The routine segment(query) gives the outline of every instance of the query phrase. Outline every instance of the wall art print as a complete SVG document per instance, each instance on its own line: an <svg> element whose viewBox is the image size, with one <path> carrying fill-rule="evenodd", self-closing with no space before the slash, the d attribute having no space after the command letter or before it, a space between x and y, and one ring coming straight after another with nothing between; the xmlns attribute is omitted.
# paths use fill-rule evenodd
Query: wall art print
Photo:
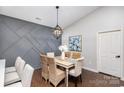
<svg viewBox="0 0 124 93"><path fill-rule="evenodd" d="M77 51L81 52L82 50L82 36L81 35L78 35L74 36L70 36L69 39L69 50L72 51Z"/></svg>

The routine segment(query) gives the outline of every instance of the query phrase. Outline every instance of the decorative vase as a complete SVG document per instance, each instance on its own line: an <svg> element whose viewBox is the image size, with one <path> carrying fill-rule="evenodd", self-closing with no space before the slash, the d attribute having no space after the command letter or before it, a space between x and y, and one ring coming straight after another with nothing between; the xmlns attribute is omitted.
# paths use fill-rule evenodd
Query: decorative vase
<svg viewBox="0 0 124 93"><path fill-rule="evenodd" d="M62 52L61 57L62 60L66 59L65 58L65 52Z"/></svg>

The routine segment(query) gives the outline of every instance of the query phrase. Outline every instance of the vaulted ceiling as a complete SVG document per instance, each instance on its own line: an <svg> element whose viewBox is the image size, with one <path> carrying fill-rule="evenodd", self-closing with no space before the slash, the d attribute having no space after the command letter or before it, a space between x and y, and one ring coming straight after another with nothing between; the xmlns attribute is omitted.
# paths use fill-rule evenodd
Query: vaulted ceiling
<svg viewBox="0 0 124 93"><path fill-rule="evenodd" d="M43 25L49 26L51 27L55 27L56 25L56 10L55 6L1 6L0 9L0 14L6 15L12 17L28 21ZM100 7L96 6L60 6L59 11L59 25L63 28L65 28L77 21L81 18L84 17L90 13L94 11Z"/></svg>

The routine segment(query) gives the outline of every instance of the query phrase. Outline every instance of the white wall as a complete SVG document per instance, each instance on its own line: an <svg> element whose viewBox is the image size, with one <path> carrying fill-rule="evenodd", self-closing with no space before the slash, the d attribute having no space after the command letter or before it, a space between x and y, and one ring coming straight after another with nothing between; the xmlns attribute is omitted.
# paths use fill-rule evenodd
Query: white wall
<svg viewBox="0 0 124 93"><path fill-rule="evenodd" d="M62 44L68 44L68 37L71 36L78 35L82 35L82 53L85 57L85 61L84 66L93 70L97 70L97 32L109 31L114 30L120 29L124 27L124 7L117 7L115 6L109 7L105 6L107 7L102 7L98 9L84 18L83 18L79 21L74 24L73 24L69 27L64 30L64 33L62 37Z"/></svg>

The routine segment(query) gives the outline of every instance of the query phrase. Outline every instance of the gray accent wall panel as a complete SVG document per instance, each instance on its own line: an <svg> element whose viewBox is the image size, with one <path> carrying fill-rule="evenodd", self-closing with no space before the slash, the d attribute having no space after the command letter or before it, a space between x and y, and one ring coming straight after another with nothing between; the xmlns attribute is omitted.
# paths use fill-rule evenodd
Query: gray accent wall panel
<svg viewBox="0 0 124 93"><path fill-rule="evenodd" d="M40 59L40 55L39 57L40 52L55 52L55 55L60 55L60 50L59 52L58 47L61 43L61 38L58 40L54 37L52 33L53 29L49 27L44 26L36 24L21 20L9 17L2 15L0 15L0 57L1 59L4 58L6 59L6 66L13 66L15 63L16 58L19 56L21 56L26 62L27 63L31 65L36 69L40 68L41 66Z"/></svg>

